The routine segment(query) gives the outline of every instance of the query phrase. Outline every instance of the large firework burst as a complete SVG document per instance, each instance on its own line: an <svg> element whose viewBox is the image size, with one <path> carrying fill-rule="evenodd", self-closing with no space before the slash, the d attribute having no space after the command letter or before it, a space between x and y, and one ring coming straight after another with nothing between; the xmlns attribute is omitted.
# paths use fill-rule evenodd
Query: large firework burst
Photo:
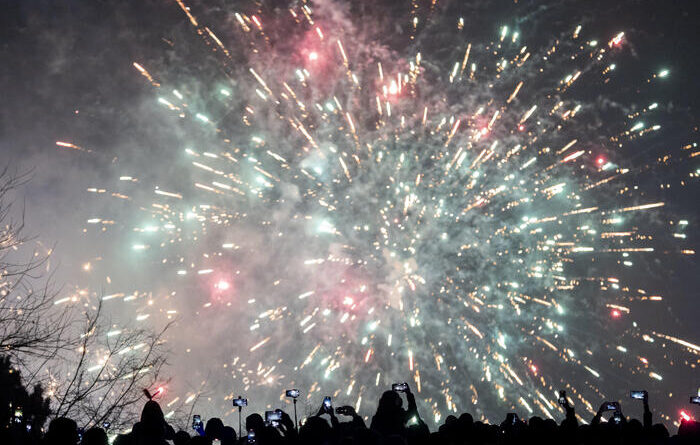
<svg viewBox="0 0 700 445"><path fill-rule="evenodd" d="M697 363L698 345L632 323L631 306L661 302L662 296L635 283L633 276L654 269L649 257L694 255L684 244L687 221L667 214L664 202L637 185L698 153L694 144L673 148L674 157L650 163L634 155L634 149L663 130L655 121L663 106L638 102L670 73L652 68L631 84L616 81L617 59L626 53L627 38L623 32L603 37L589 35L575 22L565 34L548 36L548 43L530 47L518 30L505 26L488 42L472 41L464 19L436 5L411 4L410 13L383 18L368 14L372 7L300 2L283 9L252 7L247 11L226 11L229 27L222 38L182 2L176 0L193 31L189 42L163 40L172 48L197 46L211 52L195 79L191 65L150 67L147 60L134 61L135 72L144 76L182 144L138 175L123 171L112 196L134 204L118 224L135 224L136 235L126 237L139 263L160 263L163 279L155 279L150 289L111 293L106 299L133 297L138 321L153 313L181 312L177 364L199 375L194 389L180 386L178 392L218 394L213 408L248 390L269 407L286 386L298 385L312 402L328 394L358 406L367 415L377 397L392 381L412 381L435 422L450 413L472 411L485 418L512 408L534 415L557 416L556 389L567 388L574 403L590 411L617 386L650 385L660 393L664 365L646 359L646 349L671 342L688 364ZM168 181L156 171L177 172ZM81 149L75 143L59 142L60 146Z"/></svg>

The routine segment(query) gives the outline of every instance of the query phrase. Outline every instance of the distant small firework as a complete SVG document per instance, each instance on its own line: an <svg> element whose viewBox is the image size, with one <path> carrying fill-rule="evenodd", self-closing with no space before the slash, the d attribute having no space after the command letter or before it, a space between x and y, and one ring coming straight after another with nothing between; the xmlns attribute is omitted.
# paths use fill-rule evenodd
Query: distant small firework
<svg viewBox="0 0 700 445"><path fill-rule="evenodd" d="M230 288L230 284L229 282L224 280L221 280L217 282L215 286L219 291L225 291L229 289Z"/></svg>

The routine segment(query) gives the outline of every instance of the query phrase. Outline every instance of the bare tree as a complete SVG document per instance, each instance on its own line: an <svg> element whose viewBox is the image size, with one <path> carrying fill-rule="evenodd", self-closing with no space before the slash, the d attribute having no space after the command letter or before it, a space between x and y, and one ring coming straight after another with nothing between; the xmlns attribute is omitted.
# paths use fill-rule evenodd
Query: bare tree
<svg viewBox="0 0 700 445"><path fill-rule="evenodd" d="M36 248L28 248L32 239L24 236L24 212L15 211L12 207L17 189L29 180L29 174L12 174L6 168L0 172L0 354L8 356L15 365L24 371L23 376L26 383L43 383L51 399L53 417L64 416L71 417L84 426L98 425L107 420L119 429L135 419L145 400L142 391L157 382L166 357L164 334L170 323L158 332L128 327L118 329L112 324L100 298L96 304L79 298L80 304L56 304L63 302L59 291L53 291L48 261L52 251L42 253Z"/></svg>
<svg viewBox="0 0 700 445"><path fill-rule="evenodd" d="M51 290L51 275L47 276L49 252L42 253L36 248L27 248L30 239L23 234L24 224L24 212L14 212L12 207L15 191L29 179L29 174L11 174L6 166L0 173L0 352L10 357L15 364L26 369L29 361L34 365L41 365L54 358L61 352L72 347L70 334L71 322L71 308L55 308L54 301L56 293ZM35 370L42 366L33 366Z"/></svg>
<svg viewBox="0 0 700 445"><path fill-rule="evenodd" d="M71 354L63 356L59 364L59 370L52 376L51 391L55 400L53 415L71 417L84 426L100 425L107 420L115 428L121 428L132 423L136 419L145 400L142 391L159 383L161 369L166 363L166 354L164 336L171 323L156 333L143 329L115 328L108 319L100 301L97 305L86 311L79 345Z"/></svg>

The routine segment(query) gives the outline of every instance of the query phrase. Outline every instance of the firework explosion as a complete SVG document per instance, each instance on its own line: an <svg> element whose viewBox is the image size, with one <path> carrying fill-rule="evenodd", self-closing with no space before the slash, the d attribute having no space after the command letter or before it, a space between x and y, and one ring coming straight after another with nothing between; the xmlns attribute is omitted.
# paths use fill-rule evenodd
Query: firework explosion
<svg viewBox="0 0 700 445"><path fill-rule="evenodd" d="M115 199L127 218L93 217L87 225L128 227L122 241L138 268L160 268L150 287L111 292L102 299L125 306L137 322L179 317L174 366L190 374L174 378L167 402L210 396L211 413L233 412L230 399L249 392L253 406L279 406L285 387L299 387L311 406L328 394L370 416L379 395L395 380L413 384L427 422L434 425L450 413L470 412L494 422L508 410L548 417L561 417L556 390L565 389L584 418L606 397L618 397L636 383L661 396L666 368L696 366L700 346L632 321L632 307L663 304L663 296L640 286L634 276L665 267L653 259L695 255L685 241L688 222L639 184L667 169L680 167L699 152L693 142L671 149L673 157L638 163L633 150L664 132L656 122L663 107L654 102L638 104L640 88L647 97L671 73L652 67L629 86L616 81L616 62L629 44L624 33L593 37L576 23L545 45L530 47L517 30L504 25L490 41L472 41L463 17L451 17L437 6L416 7L402 17L400 38L381 29L381 21L332 4L299 3L282 10L230 11L230 29L221 38L183 2L176 0L190 28L191 41L166 44L205 47L218 69L206 79L180 81L191 73L186 67L157 70L141 59L133 62L134 76L142 75L175 130L187 135L180 147L171 147L172 158L146 167L141 175L120 171L119 182L88 190ZM646 353L662 346L674 350L675 366L667 356L655 363ZM76 142L58 141L58 147L90 152ZM174 176L154 184L160 170ZM666 421L676 420L672 411L663 415ZM685 178L697 182L697 171Z"/></svg>

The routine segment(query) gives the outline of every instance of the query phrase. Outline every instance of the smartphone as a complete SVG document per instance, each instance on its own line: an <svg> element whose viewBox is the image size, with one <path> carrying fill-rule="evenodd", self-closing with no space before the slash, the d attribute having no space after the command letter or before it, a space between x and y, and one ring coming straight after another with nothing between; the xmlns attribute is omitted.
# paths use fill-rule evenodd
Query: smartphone
<svg viewBox="0 0 700 445"><path fill-rule="evenodd" d="M563 406L564 404L565 406L567 402L566 397L566 391L562 390L559 393L558 403Z"/></svg>
<svg viewBox="0 0 700 445"><path fill-rule="evenodd" d="M195 430L200 430L202 427L202 423L201 416L199 415L194 415L193 418L192 428Z"/></svg>
<svg viewBox="0 0 700 445"><path fill-rule="evenodd" d="M517 414L518 413L510 413L510 414L512 417L512 423L513 425L517 424L520 420Z"/></svg>
<svg viewBox="0 0 700 445"><path fill-rule="evenodd" d="M692 404L696 404L700 405L700 396L691 396L689 402Z"/></svg>
<svg viewBox="0 0 700 445"><path fill-rule="evenodd" d="M618 406L616 402L606 402L605 409L608 411L613 411L617 410Z"/></svg>
<svg viewBox="0 0 700 445"><path fill-rule="evenodd" d="M396 383L392 384L392 390L398 392L406 392L408 388L408 384L404 382L405 383Z"/></svg>
<svg viewBox="0 0 700 445"><path fill-rule="evenodd" d="M630 391L630 397L633 399L637 399L642 400L645 398L646 392L647 391L641 390L637 391Z"/></svg>
<svg viewBox="0 0 700 445"><path fill-rule="evenodd" d="M85 431L84 428L78 428L77 431L79 439L79 441L82 441L83 436Z"/></svg>
<svg viewBox="0 0 700 445"><path fill-rule="evenodd" d="M323 405L324 407L327 411L332 410L331 396L325 396L323 400Z"/></svg>
<svg viewBox="0 0 700 445"><path fill-rule="evenodd" d="M111 424L110 422L105 421L102 425L103 429L108 430L110 428Z"/></svg>
<svg viewBox="0 0 700 445"><path fill-rule="evenodd" d="M247 443L250 444L257 444L256 437L254 430L249 430L248 432L247 439Z"/></svg>
<svg viewBox="0 0 700 445"><path fill-rule="evenodd" d="M212 445L221 445L221 443L220 439L213 439L212 441Z"/></svg>
<svg viewBox="0 0 700 445"><path fill-rule="evenodd" d="M14 412L14 422L17 423L22 423L23 417L23 412L21 408L16 408Z"/></svg>
<svg viewBox="0 0 700 445"><path fill-rule="evenodd" d="M286 397L294 398L295 399L299 397L300 393L301 392L297 389L289 389L291 390L286 390Z"/></svg>
<svg viewBox="0 0 700 445"><path fill-rule="evenodd" d="M233 399L233 406L240 407L248 406L248 402L247 398L243 398L239 397L240 398Z"/></svg>
<svg viewBox="0 0 700 445"><path fill-rule="evenodd" d="M351 415L351 413L347 406L336 407L336 412L337 414L346 415Z"/></svg>
<svg viewBox="0 0 700 445"><path fill-rule="evenodd" d="M268 421L277 421L281 420L281 412L279 411L266 411L265 414L265 420Z"/></svg>

